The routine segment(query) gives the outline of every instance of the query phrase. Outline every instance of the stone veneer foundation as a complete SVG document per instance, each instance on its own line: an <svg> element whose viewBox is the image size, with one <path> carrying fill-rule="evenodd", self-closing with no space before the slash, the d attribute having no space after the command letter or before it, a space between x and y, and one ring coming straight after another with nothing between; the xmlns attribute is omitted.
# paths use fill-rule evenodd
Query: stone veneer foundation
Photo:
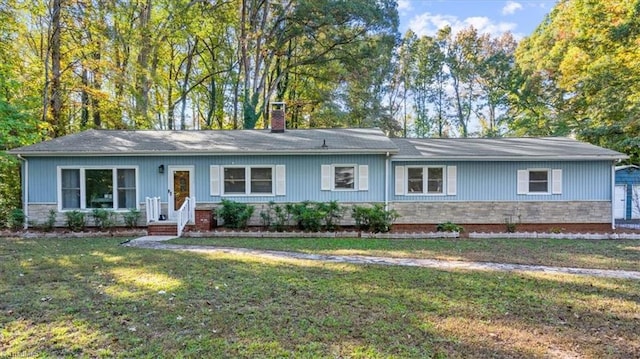
<svg viewBox="0 0 640 359"><path fill-rule="evenodd" d="M507 221L515 223L542 224L554 223L559 224L565 223L570 224L586 223L597 224L611 223L611 202L602 201L558 202L399 202L391 203L389 207L396 210L400 216L394 223L402 225L436 224L450 221L459 224L503 224ZM53 204L30 204L28 210L28 218L30 225L42 225L46 220L51 209L57 210L57 206ZM253 215L249 222L249 226L259 226L263 224L259 213L266 209L268 205L261 203L252 203L255 207ZM340 203L347 208L340 225L353 225L350 208L353 203ZM144 202L140 206L140 218L138 223L141 227L146 225L146 214ZM57 213L56 226L61 227L66 226L64 213ZM196 206L196 210L209 210L215 208L215 204L201 204ZM93 225L90 212L87 212L87 226ZM161 210L162 214L167 214L167 206L164 202ZM122 215L117 215L117 224L123 224Z"/></svg>
<svg viewBox="0 0 640 359"><path fill-rule="evenodd" d="M436 224L449 221L459 224L503 224L507 221L514 223L611 223L611 203L604 201L595 201L565 202L556 201L552 202L396 202L389 205L401 215L394 223L401 224Z"/></svg>

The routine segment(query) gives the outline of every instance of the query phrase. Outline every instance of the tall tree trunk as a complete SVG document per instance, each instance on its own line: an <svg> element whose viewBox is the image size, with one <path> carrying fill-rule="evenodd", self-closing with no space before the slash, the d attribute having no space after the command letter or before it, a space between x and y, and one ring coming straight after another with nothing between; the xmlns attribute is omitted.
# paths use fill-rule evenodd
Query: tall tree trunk
<svg viewBox="0 0 640 359"><path fill-rule="evenodd" d="M152 0L147 0L144 4L139 15L139 26L138 30L141 34L137 62L136 87L136 105L135 109L136 113L135 126L137 128L143 126L148 123L148 115L150 82L148 77L149 65L149 60L151 49L151 42L149 25L151 14Z"/></svg>
<svg viewBox="0 0 640 359"><path fill-rule="evenodd" d="M100 69L101 53L101 44L97 43L97 48L93 55L95 63L93 70L93 87L96 92L100 92L102 89L102 74ZM91 100L92 116L93 120L93 124L95 128L101 128L102 126L100 107L100 105L98 97L94 95Z"/></svg>
<svg viewBox="0 0 640 359"><path fill-rule="evenodd" d="M81 79L82 83L81 100L81 128L86 128L89 120L89 110L90 100L88 90L89 86L88 71L85 67L82 71Z"/></svg>
<svg viewBox="0 0 640 359"><path fill-rule="evenodd" d="M62 4L62 0L53 0L53 4L51 10L51 36L50 40L51 66L50 104L51 112L51 116L49 122L51 126L50 137L57 137L64 134L62 120L62 104L61 81L61 21L60 17Z"/></svg>
<svg viewBox="0 0 640 359"><path fill-rule="evenodd" d="M193 62L193 56L197 47L198 39L197 36L192 46L189 47L185 67L185 71L182 88L181 101L181 130L184 130L186 125L186 110L187 94L189 85L189 81Z"/></svg>

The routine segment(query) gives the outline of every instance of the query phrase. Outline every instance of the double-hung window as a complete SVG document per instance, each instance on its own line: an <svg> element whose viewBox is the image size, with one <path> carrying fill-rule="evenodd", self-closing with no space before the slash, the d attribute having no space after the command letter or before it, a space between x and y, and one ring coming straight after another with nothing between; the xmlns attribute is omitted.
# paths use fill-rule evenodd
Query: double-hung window
<svg viewBox="0 0 640 359"><path fill-rule="evenodd" d="M535 169L517 170L517 194L526 195L539 195L562 194L562 169L534 168Z"/></svg>
<svg viewBox="0 0 640 359"><path fill-rule="evenodd" d="M338 164L328 164L324 165L321 165L321 190L326 191L368 191L369 187L368 165Z"/></svg>
<svg viewBox="0 0 640 359"><path fill-rule="evenodd" d="M355 166L351 165L347 166L340 166L336 165L338 166L334 166L334 182L333 180L334 185L333 188L339 190L351 190L355 189L355 178L356 170Z"/></svg>
<svg viewBox="0 0 640 359"><path fill-rule="evenodd" d="M223 179L224 183L223 192L226 195L249 195L253 194L262 195L274 195L273 167L224 167L223 171L224 175Z"/></svg>
<svg viewBox="0 0 640 359"><path fill-rule="evenodd" d="M456 166L421 166L412 165L408 166L395 166L395 195L456 195L457 185L457 171Z"/></svg>
<svg viewBox="0 0 640 359"><path fill-rule="evenodd" d="M137 208L137 184L135 168L60 168L58 177L59 189L59 206L61 210L104 208L107 209L128 209Z"/></svg>
<svg viewBox="0 0 640 359"><path fill-rule="evenodd" d="M529 193L549 193L549 170L530 170L529 173L528 186L529 184Z"/></svg>
<svg viewBox="0 0 640 359"><path fill-rule="evenodd" d="M407 194L444 194L444 167L407 167Z"/></svg>
<svg viewBox="0 0 640 359"><path fill-rule="evenodd" d="M251 195L264 196L281 196L286 194L286 174L284 165L228 166L210 165L210 190L211 196L218 196L222 195L231 196L247 196Z"/></svg>

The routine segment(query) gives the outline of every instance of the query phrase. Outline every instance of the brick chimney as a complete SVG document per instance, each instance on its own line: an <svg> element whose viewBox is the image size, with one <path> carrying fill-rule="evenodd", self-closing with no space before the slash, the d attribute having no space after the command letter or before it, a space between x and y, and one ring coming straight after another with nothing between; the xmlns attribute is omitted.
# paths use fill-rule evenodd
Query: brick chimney
<svg viewBox="0 0 640 359"><path fill-rule="evenodd" d="M281 133L285 132L285 102L270 102L271 133Z"/></svg>

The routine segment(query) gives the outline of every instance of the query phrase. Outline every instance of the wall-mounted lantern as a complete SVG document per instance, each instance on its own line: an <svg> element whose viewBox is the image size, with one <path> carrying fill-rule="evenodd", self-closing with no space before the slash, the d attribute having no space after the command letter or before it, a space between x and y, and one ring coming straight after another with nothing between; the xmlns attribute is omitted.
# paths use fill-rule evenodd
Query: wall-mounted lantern
<svg viewBox="0 0 640 359"><path fill-rule="evenodd" d="M158 172L159 174L163 174L165 169L165 168L164 164L161 164L158 168Z"/></svg>

